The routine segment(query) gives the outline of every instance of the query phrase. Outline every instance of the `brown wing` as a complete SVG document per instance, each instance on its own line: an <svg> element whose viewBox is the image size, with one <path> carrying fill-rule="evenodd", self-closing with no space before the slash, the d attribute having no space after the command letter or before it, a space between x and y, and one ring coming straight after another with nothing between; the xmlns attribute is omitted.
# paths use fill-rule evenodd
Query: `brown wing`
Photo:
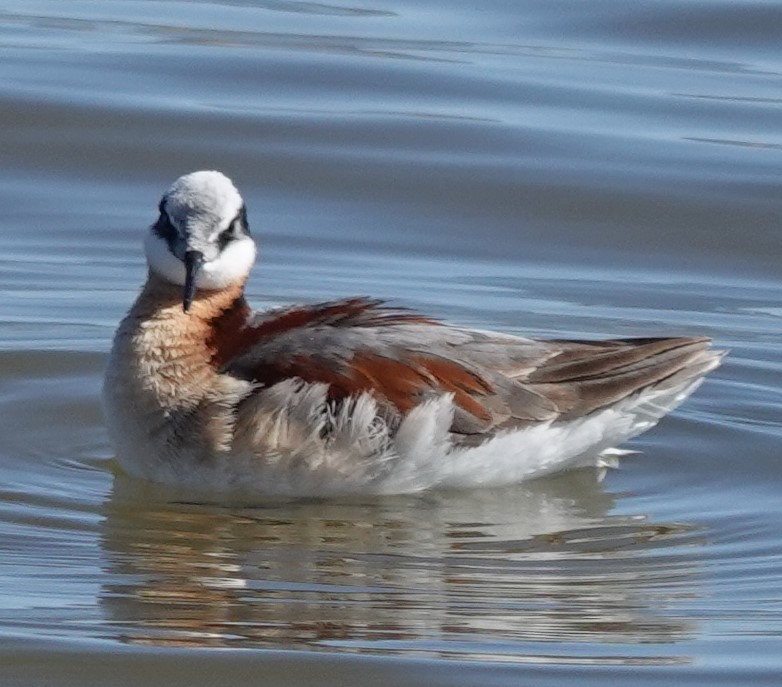
<svg viewBox="0 0 782 687"><path fill-rule="evenodd" d="M714 366L717 354L707 351L709 340L700 338L634 339L597 342L575 341L541 341L452 328L406 311L387 308L377 301L353 299L270 312L236 327L236 318L215 323L214 351L216 363L226 372L266 387L290 378L328 384L330 399L337 402L366 391L373 394L383 409L399 417L434 394L452 393L456 409L452 431L463 434L482 434L503 428L581 416L608 406L644 388L697 376Z"/></svg>

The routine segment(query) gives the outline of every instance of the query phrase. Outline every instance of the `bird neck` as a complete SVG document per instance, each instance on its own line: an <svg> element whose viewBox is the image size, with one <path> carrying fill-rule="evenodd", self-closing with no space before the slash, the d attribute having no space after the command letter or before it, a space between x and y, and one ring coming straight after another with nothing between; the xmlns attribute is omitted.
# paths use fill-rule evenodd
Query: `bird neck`
<svg viewBox="0 0 782 687"><path fill-rule="evenodd" d="M218 366L214 344L216 331L225 329L225 325L237 322L249 311L243 296L244 281L220 290L198 292L187 313L182 308L182 287L170 283L151 273L142 291L118 330L112 352L112 366L125 372L124 383L152 396L160 407L169 409L197 405L210 391Z"/></svg>
<svg viewBox="0 0 782 687"><path fill-rule="evenodd" d="M183 286L170 283L151 271L142 291L131 309L131 313L135 312L142 317L168 321L184 328L200 328L204 324L217 319L228 309L236 306L237 301L244 303L243 296L245 281L239 281L220 290L198 290L188 312L183 311Z"/></svg>

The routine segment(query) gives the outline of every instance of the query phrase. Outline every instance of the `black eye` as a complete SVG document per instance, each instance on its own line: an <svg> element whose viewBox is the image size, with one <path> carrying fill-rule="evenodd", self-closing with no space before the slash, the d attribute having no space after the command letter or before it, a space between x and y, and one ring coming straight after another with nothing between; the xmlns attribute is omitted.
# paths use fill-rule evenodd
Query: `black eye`
<svg viewBox="0 0 782 687"><path fill-rule="evenodd" d="M245 235L249 236L249 229L247 225L246 209L244 205L228 227L228 228L219 234L217 239L219 250L222 251L228 244L231 241Z"/></svg>
<svg viewBox="0 0 782 687"><path fill-rule="evenodd" d="M153 231L161 238L165 240L171 247L178 237L178 232L171 222L165 208L165 199L162 199L159 205L160 215L157 221L153 227Z"/></svg>
<svg viewBox="0 0 782 687"><path fill-rule="evenodd" d="M233 222L232 225L227 229L220 233L217 238L218 246L221 252L228 244L232 240L236 238L233 231Z"/></svg>

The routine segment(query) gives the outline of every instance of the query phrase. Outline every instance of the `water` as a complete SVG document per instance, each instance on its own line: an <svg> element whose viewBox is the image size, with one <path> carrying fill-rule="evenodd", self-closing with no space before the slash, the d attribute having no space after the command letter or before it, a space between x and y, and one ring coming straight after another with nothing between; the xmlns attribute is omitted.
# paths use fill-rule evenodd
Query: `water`
<svg viewBox="0 0 782 687"><path fill-rule="evenodd" d="M779 169L782 162L782 7L768 2L505 2L463 3L413 2L355 3L24 0L0 7L0 241L0 670L3 684L256 684L261 675L267 684L606 684L776 684L780 671L782 614L781 359L782 310ZM218 167L234 178L246 199L262 257L248 290L257 306L362 294L374 295L467 325L557 338L706 333L732 354L677 413L629 445L638 452L605 477L588 470L500 489L435 492L407 497L274 501L229 508L191 503L125 478L114 467L97 400L109 339L144 277L140 241L163 189L183 171Z"/></svg>

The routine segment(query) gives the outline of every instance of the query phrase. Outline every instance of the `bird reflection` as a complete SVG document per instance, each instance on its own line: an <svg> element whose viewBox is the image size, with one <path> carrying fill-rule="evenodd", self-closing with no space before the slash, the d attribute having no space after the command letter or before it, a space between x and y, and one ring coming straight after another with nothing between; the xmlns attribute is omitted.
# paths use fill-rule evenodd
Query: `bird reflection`
<svg viewBox="0 0 782 687"><path fill-rule="evenodd" d="M190 503L175 493L117 475L112 495L105 504L102 542L107 578L100 597L108 625L126 643L169 646L300 648L524 661L538 655L564 661L591 660L595 645L610 643L612 660L617 660L617 643L636 648L626 651L627 662L664 662L687 660L637 653L638 645L675 642L694 635L694 623L676 613L677 603L699 593L698 571L690 551L702 536L688 526L652 524L643 517L608 515L614 503L591 470L581 471L507 488L370 499L269 501L257 506Z"/></svg>

